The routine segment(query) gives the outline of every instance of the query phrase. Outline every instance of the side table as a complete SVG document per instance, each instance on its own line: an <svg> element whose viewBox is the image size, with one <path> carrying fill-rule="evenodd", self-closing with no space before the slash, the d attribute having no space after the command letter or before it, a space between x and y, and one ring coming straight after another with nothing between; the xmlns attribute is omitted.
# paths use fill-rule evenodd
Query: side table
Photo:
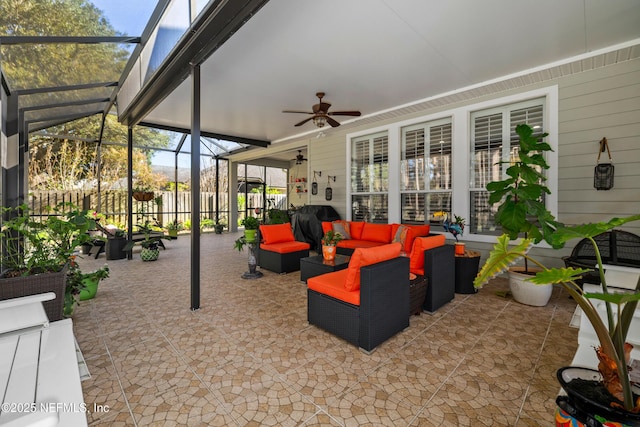
<svg viewBox="0 0 640 427"><path fill-rule="evenodd" d="M478 272L480 257L480 253L475 251L465 250L464 255L455 255L455 293L466 294L472 294L478 292L473 285L473 282Z"/></svg>
<svg viewBox="0 0 640 427"><path fill-rule="evenodd" d="M425 276L421 276L411 273L410 274L410 280L409 284L410 288L410 315L415 315L419 316L422 311L422 307L426 296L427 284L427 280Z"/></svg>

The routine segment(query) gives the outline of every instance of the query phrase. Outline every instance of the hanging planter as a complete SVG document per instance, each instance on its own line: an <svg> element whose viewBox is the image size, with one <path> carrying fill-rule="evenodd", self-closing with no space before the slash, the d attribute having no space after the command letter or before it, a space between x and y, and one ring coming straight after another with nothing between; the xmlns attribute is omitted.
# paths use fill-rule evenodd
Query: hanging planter
<svg viewBox="0 0 640 427"><path fill-rule="evenodd" d="M138 201L150 201L154 199L154 192L144 191L134 191L133 194L133 198Z"/></svg>

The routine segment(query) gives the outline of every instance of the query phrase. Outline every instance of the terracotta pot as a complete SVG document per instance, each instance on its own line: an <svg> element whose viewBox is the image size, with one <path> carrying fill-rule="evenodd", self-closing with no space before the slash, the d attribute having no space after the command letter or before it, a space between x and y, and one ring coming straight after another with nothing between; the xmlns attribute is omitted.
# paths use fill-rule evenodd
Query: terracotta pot
<svg viewBox="0 0 640 427"><path fill-rule="evenodd" d="M336 246L334 245L323 245L322 248L323 257L325 260L332 261L335 259L336 251Z"/></svg>
<svg viewBox="0 0 640 427"><path fill-rule="evenodd" d="M464 256L465 252L465 243L456 242L455 245L455 255L462 256Z"/></svg>

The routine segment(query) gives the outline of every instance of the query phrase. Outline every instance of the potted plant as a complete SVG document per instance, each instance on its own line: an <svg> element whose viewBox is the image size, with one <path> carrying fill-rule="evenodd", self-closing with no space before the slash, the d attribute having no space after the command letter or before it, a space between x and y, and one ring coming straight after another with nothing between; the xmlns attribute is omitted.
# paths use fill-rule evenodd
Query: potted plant
<svg viewBox="0 0 640 427"><path fill-rule="evenodd" d="M602 380L582 382L576 381L577 385L563 379L564 368L558 371L559 380L571 399L578 400L581 408L591 411L594 419L601 417L614 421L628 421L630 425L640 425L640 415L636 412L640 409L632 392L627 365L627 358L630 351L626 340L637 304L640 299L640 281L633 293L612 293L607 286L602 259L594 237L632 221L640 220L640 214L624 218L615 218L607 222L579 225L570 227L560 226L546 235L554 248L562 248L570 239L585 238L591 241L596 258L598 271L602 286L602 292L585 294L576 281L591 269L567 267L563 268L548 268L527 253L535 240L527 237L514 246L509 246L510 236L505 234L500 237L490 253L474 282L475 288L480 288L495 276L507 270L511 264L522 258L534 263L540 270L534 276L530 276L527 280L535 284L551 283L560 285L567 291L580 307L595 331L600 345L596 350L600 363L598 367ZM605 402L603 406L593 406L583 395L586 385L590 382L605 387L614 399L615 404L619 409L611 409L610 402ZM606 307L605 319L601 318L592 299L603 300ZM586 370L590 377L594 377L592 370ZM629 412L635 409L636 413Z"/></svg>
<svg viewBox="0 0 640 427"><path fill-rule="evenodd" d="M154 230L149 220L145 220L145 222L141 224L137 224L136 226L140 232L144 233L144 239L138 242L128 241L123 250L126 252L132 249L136 243L140 243L141 249L140 254L142 261L154 261L158 259L159 255L159 241L164 238L168 239L168 236L155 235L151 237L151 234Z"/></svg>
<svg viewBox="0 0 640 427"><path fill-rule="evenodd" d="M463 235L464 228L465 224L465 219L462 217L454 214L454 221L450 223L448 216L445 219L443 223L444 230L447 231L453 235L456 241L455 246L455 254L460 256L464 255L465 251L465 245L463 242L459 242L458 237Z"/></svg>
<svg viewBox="0 0 640 427"><path fill-rule="evenodd" d="M127 244L127 241L124 230L117 228L113 228L111 232L108 234L107 239L105 250L106 258L108 260L114 260L123 259L127 257L127 251L124 250Z"/></svg>
<svg viewBox="0 0 640 427"><path fill-rule="evenodd" d="M552 150L548 143L539 141L549 134L545 133L536 135L528 124L520 124L515 128L519 138L519 150L516 160L499 162L510 164L506 171L507 179L488 183L486 187L490 194L489 203L498 205L494 218L496 223L502 227L503 232L512 240L522 237L531 238L536 244L544 240L550 243L551 233L561 225L546 208L542 200L545 193L550 195L550 190L543 184L546 179L542 172L549 168L543 153ZM551 284L534 285L525 279L536 271L529 270L528 261L525 257L524 267L514 267L509 270L509 284L514 300L527 305L545 306L551 296L552 288Z"/></svg>
<svg viewBox="0 0 640 427"><path fill-rule="evenodd" d="M74 254L74 250L93 239L87 232L95 227L95 221L86 210L82 210L70 203L62 203L52 208L48 206L49 215L40 221L31 216L27 205L22 205L15 208L2 208L4 220L0 234L3 240L2 265L5 271L0 278L0 300L52 291L57 295L54 300L45 302L44 306L50 321L62 320L66 282L70 257Z"/></svg>
<svg viewBox="0 0 640 427"><path fill-rule="evenodd" d="M178 232L184 229L184 225L183 225L182 221L181 221L174 219L173 221L169 222L166 226L167 231L169 236L172 238L177 238L178 234Z"/></svg>
<svg viewBox="0 0 640 427"><path fill-rule="evenodd" d="M109 277L109 268L107 265L95 271L88 273L82 273L73 255L70 259L65 289L63 316L70 317L74 314L75 307L81 301L88 300L94 298L97 292L98 284L100 280Z"/></svg>
<svg viewBox="0 0 640 427"><path fill-rule="evenodd" d="M323 236L321 240L322 244L322 250L323 258L328 261L331 261L335 259L336 251L336 247L337 243L344 239L343 238L342 234L338 232L334 232L333 230L328 230Z"/></svg>
<svg viewBox="0 0 640 427"><path fill-rule="evenodd" d="M226 224L218 219L215 223L214 228L216 234L222 234L226 225Z"/></svg>
<svg viewBox="0 0 640 427"><path fill-rule="evenodd" d="M251 216L247 216L241 221L241 225L244 226L244 232L245 238L247 242L251 242L255 241L256 233L259 227L259 222L257 218Z"/></svg>
<svg viewBox="0 0 640 427"><path fill-rule="evenodd" d="M135 200L140 201L150 201L154 199L154 193L149 185L141 183L138 183L132 190L132 195Z"/></svg>

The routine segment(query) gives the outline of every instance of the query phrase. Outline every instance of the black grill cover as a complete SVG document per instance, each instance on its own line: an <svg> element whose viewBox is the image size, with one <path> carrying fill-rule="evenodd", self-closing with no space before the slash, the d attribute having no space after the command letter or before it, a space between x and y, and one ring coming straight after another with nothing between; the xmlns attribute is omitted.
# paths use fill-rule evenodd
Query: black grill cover
<svg viewBox="0 0 640 427"><path fill-rule="evenodd" d="M326 205L305 205L294 212L291 217L294 234L297 241L307 242L311 245L311 249L318 250L321 248L321 240L323 235L321 221L332 221L341 219L340 216L332 206Z"/></svg>

